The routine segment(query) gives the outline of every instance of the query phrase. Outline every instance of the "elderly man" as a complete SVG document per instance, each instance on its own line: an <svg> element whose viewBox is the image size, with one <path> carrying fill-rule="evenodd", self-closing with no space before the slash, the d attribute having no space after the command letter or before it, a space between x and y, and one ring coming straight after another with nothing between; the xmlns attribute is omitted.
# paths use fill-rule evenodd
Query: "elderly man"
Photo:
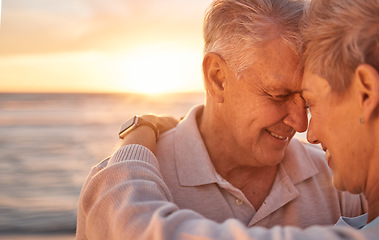
<svg viewBox="0 0 379 240"><path fill-rule="evenodd" d="M150 188L152 193L162 190L166 197L181 209L192 209L180 219L196 213L220 223L234 217L248 227L257 226L291 225L305 227L315 224L334 224L341 215L356 216L363 212L362 203L359 196L336 191L332 185L330 172L320 149L302 143L292 138L296 131L305 131L307 127L307 114L301 94L301 72L298 68L301 42L298 26L303 10L303 1L283 0L216 0L211 5L204 20L204 35L205 43L203 65L204 81L207 94L205 105L194 107L176 128L160 135L156 147L156 153L163 182L146 186L143 181L127 181L130 170L127 159L136 159L156 163L148 150L139 145L128 145L120 148L114 155L94 168L83 187L78 210L78 239L110 239L116 236L128 236L124 229L132 229L141 234L166 236L175 225L170 219L157 214L149 222L131 221L141 209L134 211L128 204L128 198L148 198L146 191L143 196L130 195L130 189ZM122 134L125 144L133 142L133 136L138 130L144 136L140 143L155 147L156 126L146 118L137 120L139 124L128 124ZM143 161L137 162L132 174L142 174L149 178L145 171L138 172L146 166ZM159 201L151 201L144 209L154 208ZM160 188L161 183L170 191ZM125 226L126 222L133 222L133 225ZM156 169L152 169L154 174L158 174Z"/></svg>

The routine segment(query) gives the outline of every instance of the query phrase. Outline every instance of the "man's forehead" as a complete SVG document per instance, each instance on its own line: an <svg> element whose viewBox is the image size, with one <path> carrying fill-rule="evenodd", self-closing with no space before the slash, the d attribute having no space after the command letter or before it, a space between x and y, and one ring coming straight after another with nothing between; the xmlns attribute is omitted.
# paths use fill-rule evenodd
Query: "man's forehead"
<svg viewBox="0 0 379 240"><path fill-rule="evenodd" d="M266 74L267 78L262 78L261 80L263 85L267 89L274 91L298 92L301 90L302 78L302 74L301 74L295 70L291 71L281 72L270 71Z"/></svg>
<svg viewBox="0 0 379 240"><path fill-rule="evenodd" d="M297 93L301 92L301 80L300 80L296 82L292 81L293 82L284 81L277 81L264 84L265 86L264 88L268 91L272 92L285 93Z"/></svg>

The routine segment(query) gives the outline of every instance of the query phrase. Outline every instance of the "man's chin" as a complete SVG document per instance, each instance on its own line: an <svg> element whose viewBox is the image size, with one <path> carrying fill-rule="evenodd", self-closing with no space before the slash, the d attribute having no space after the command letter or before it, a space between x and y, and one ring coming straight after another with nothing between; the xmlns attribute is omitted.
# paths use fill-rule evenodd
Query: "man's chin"
<svg viewBox="0 0 379 240"><path fill-rule="evenodd" d="M263 157L261 161L259 162L264 166L274 166L279 164L283 161L285 153L285 151L278 153L270 152L270 155Z"/></svg>

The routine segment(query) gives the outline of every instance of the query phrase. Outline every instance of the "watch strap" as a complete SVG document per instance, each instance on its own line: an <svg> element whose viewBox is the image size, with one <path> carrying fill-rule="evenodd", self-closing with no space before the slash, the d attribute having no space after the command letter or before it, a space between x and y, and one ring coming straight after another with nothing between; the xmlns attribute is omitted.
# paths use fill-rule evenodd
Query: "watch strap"
<svg viewBox="0 0 379 240"><path fill-rule="evenodd" d="M159 131L154 123L148 121L136 115L137 116L135 116L123 124L121 128L119 133L119 137L122 139L129 133L138 127L143 125L146 126L150 127L155 133L156 137L156 141L157 139L158 141Z"/></svg>

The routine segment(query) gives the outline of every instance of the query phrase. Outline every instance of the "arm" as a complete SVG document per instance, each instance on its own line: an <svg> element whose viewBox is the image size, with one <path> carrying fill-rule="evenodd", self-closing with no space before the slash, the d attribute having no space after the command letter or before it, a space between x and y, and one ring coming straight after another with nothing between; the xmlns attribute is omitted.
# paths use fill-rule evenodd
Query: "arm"
<svg viewBox="0 0 379 240"><path fill-rule="evenodd" d="M328 228L314 227L303 230L292 227L266 229L261 227L247 228L239 221L232 219L219 223L206 219L194 211L179 209L172 201L171 195L160 174L157 160L149 150L139 145L127 145L119 149L112 157L109 162L104 164L90 174L83 188L79 202L78 229L77 239L185 239L310 239L371 239L362 232L347 228Z"/></svg>

